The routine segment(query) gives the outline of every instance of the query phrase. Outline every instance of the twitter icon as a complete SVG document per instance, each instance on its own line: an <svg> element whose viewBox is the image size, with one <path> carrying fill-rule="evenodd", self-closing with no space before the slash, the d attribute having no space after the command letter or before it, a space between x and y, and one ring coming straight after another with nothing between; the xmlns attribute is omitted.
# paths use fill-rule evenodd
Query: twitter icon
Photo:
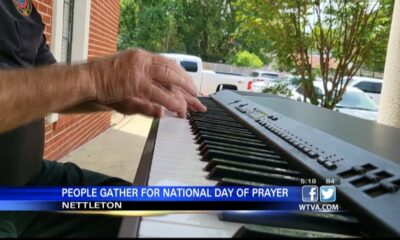
<svg viewBox="0 0 400 240"><path fill-rule="evenodd" d="M320 201L323 202L335 202L336 200L336 187L334 186L321 186L320 189Z"/></svg>

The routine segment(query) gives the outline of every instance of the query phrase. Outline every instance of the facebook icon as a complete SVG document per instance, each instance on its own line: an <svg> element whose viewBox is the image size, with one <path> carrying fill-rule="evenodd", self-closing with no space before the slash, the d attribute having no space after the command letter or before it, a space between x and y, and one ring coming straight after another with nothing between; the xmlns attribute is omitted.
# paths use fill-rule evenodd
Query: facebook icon
<svg viewBox="0 0 400 240"><path fill-rule="evenodd" d="M305 202L317 202L318 200L318 187L316 186L303 186L302 189L302 201Z"/></svg>

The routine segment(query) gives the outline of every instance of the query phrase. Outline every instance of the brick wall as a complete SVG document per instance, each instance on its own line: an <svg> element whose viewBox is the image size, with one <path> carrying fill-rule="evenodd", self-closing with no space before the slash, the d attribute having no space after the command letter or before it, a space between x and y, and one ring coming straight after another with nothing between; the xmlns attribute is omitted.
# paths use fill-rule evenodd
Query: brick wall
<svg viewBox="0 0 400 240"><path fill-rule="evenodd" d="M119 19L120 5L119 0L110 0L106 1L102 0L92 0L91 7L90 29L89 36L89 47L88 58L91 59L98 56L105 55L116 52L117 48L118 29Z"/></svg>
<svg viewBox="0 0 400 240"><path fill-rule="evenodd" d="M39 12L41 13L42 19L45 24L45 29L44 34L46 38L48 44L50 45L51 36L50 38L51 32L51 28L52 8L52 0L33 0L34 5Z"/></svg>
<svg viewBox="0 0 400 240"><path fill-rule="evenodd" d="M59 119L56 123L50 124L46 124L45 129L45 159L57 160L89 141L110 127L111 113L97 113L95 114L73 115L59 115ZM116 52L116 47L118 30L119 10L119 0L106 1L92 0L91 7L89 42L89 50L88 55L90 59L104 55L112 54ZM52 5L52 0L33 0L34 4L42 16L43 20L46 25L45 34L48 43L50 44Z"/></svg>

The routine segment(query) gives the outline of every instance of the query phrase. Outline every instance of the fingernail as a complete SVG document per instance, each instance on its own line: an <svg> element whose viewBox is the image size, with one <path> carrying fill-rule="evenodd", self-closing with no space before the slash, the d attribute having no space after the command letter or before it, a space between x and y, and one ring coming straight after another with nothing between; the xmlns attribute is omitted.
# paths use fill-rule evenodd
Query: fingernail
<svg viewBox="0 0 400 240"><path fill-rule="evenodd" d="M163 118L165 115L165 110L163 109L160 111L159 118Z"/></svg>

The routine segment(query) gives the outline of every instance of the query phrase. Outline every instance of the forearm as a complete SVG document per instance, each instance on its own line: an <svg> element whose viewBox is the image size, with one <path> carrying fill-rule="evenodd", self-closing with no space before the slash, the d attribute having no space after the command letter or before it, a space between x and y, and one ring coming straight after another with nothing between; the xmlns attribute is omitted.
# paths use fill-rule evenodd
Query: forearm
<svg viewBox="0 0 400 240"><path fill-rule="evenodd" d="M59 65L23 70L8 70L0 71L0 133L10 130L40 118L51 112L57 112L85 101L93 100L95 96L95 86L91 83L89 75L85 68L85 65L77 65L68 67Z"/></svg>

